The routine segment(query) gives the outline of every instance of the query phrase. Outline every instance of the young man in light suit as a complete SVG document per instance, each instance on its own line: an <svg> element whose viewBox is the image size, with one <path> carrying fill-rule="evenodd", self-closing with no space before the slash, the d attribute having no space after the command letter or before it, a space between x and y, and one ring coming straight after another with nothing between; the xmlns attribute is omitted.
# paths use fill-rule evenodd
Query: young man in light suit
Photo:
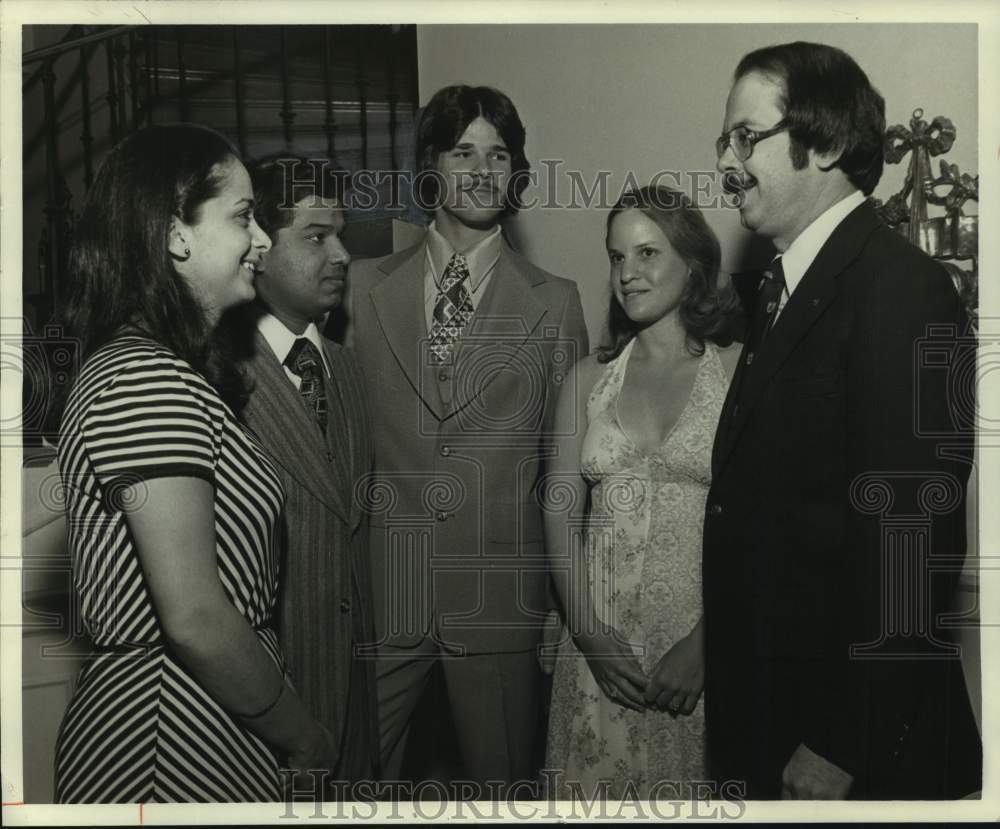
<svg viewBox="0 0 1000 829"><path fill-rule="evenodd" d="M372 662L362 658L358 647L372 640L372 602L366 518L353 496L354 483L371 470L372 452L368 408L357 364L349 351L321 335L316 325L343 300L350 256L339 238L345 226L342 180L321 160L311 162L284 154L249 166L255 194L257 221L272 239L270 254L258 267L255 282L257 300L242 321L253 351L245 364L253 389L241 418L270 452L282 474L286 495L282 533L283 551L278 628L280 641L292 678L304 701L331 733L340 750L332 781L371 779L377 771L376 703Z"/></svg>
<svg viewBox="0 0 1000 829"><path fill-rule="evenodd" d="M747 342L720 419L713 455L713 479L706 506L703 581L707 655L705 692L709 754L717 780L745 780L749 799L952 798L977 790L981 779L981 750L956 648L942 618L949 608L965 548L965 490L972 437L970 415L958 405L974 399L973 374L958 370L975 353L964 336L968 320L945 269L880 221L867 197L878 183L883 168L884 102L862 70L845 52L821 44L795 42L746 54L736 71L717 148L719 170L739 195L743 226L772 241L780 256L746 293L750 306Z"/></svg>
<svg viewBox="0 0 1000 829"><path fill-rule="evenodd" d="M524 152L525 130L510 99L490 87L451 86L441 90L429 101L418 126L419 198L434 209L434 220L420 244L388 257L356 264L351 273L354 348L369 386L377 470L369 500L378 643L377 664L381 747L387 778L398 775L410 717L435 659L441 661L465 772L472 781L531 779L540 726L541 678L537 651L549 596L537 486L547 454L554 404L564 373L589 349L576 284L538 269L511 249L501 234L500 218L518 211L529 165Z"/></svg>

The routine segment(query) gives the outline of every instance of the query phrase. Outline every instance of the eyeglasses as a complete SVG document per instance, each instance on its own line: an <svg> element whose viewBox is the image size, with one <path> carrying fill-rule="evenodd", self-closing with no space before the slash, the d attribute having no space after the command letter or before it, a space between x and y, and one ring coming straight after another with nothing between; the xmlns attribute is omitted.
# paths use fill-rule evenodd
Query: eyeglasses
<svg viewBox="0 0 1000 829"><path fill-rule="evenodd" d="M751 157L755 144L788 128L783 120L770 129L762 131L756 131L743 126L738 126L720 136L716 141L717 158L721 158L727 147L731 148L737 160L743 162Z"/></svg>

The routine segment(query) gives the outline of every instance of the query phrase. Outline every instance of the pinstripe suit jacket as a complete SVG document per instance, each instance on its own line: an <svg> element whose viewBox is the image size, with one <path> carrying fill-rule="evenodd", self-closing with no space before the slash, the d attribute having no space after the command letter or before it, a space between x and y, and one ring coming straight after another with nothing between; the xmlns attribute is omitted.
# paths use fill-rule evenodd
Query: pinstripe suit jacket
<svg viewBox="0 0 1000 829"><path fill-rule="evenodd" d="M369 472L372 456L368 409L357 366L350 352L328 339L323 342L333 377L325 381L330 413L325 437L265 339L258 332L253 356L246 366L254 389L242 417L271 454L281 472L287 501L279 541L283 550L278 625L279 640L296 688L311 712L331 730L341 747L341 766L336 772L348 780L370 773L365 758L374 757L377 746L373 662L352 658L354 643L373 641L370 573L366 521L352 494L355 480ZM366 700L353 699L348 713L351 665L364 676L363 684L355 676L355 689L364 687Z"/></svg>

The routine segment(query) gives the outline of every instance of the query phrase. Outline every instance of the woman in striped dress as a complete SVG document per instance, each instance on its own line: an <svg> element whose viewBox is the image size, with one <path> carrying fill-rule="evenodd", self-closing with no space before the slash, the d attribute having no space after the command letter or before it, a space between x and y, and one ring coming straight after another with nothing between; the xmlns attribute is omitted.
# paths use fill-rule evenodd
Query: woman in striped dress
<svg viewBox="0 0 1000 829"><path fill-rule="evenodd" d="M59 448L75 586L95 650L82 670L60 730L56 760L56 791L59 802L274 801L280 799L279 762L296 769L325 768L332 751L328 732L309 714L288 684L271 622L279 568L271 540L284 498L278 475L260 446L240 428L220 393L237 400L242 387L210 336L223 311L254 297L254 265L271 244L254 220L250 177L225 138L203 127L177 125L146 128L114 147L99 173L82 212L71 260L72 285L64 316L67 336L78 338L84 361L64 407Z"/></svg>

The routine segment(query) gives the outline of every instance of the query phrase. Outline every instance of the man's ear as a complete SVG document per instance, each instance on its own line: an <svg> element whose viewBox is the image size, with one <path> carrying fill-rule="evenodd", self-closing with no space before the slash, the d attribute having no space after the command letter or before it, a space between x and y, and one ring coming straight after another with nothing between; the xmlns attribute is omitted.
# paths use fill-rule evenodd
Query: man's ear
<svg viewBox="0 0 1000 829"><path fill-rule="evenodd" d="M178 262L183 262L190 258L191 252L189 241L191 236L190 232L190 228L177 217L172 217L171 224L168 234L168 251L174 260Z"/></svg>
<svg viewBox="0 0 1000 829"><path fill-rule="evenodd" d="M810 151L811 160L816 167L823 172L828 172L835 167L840 160L844 149L841 145L826 152L821 153L814 151Z"/></svg>

